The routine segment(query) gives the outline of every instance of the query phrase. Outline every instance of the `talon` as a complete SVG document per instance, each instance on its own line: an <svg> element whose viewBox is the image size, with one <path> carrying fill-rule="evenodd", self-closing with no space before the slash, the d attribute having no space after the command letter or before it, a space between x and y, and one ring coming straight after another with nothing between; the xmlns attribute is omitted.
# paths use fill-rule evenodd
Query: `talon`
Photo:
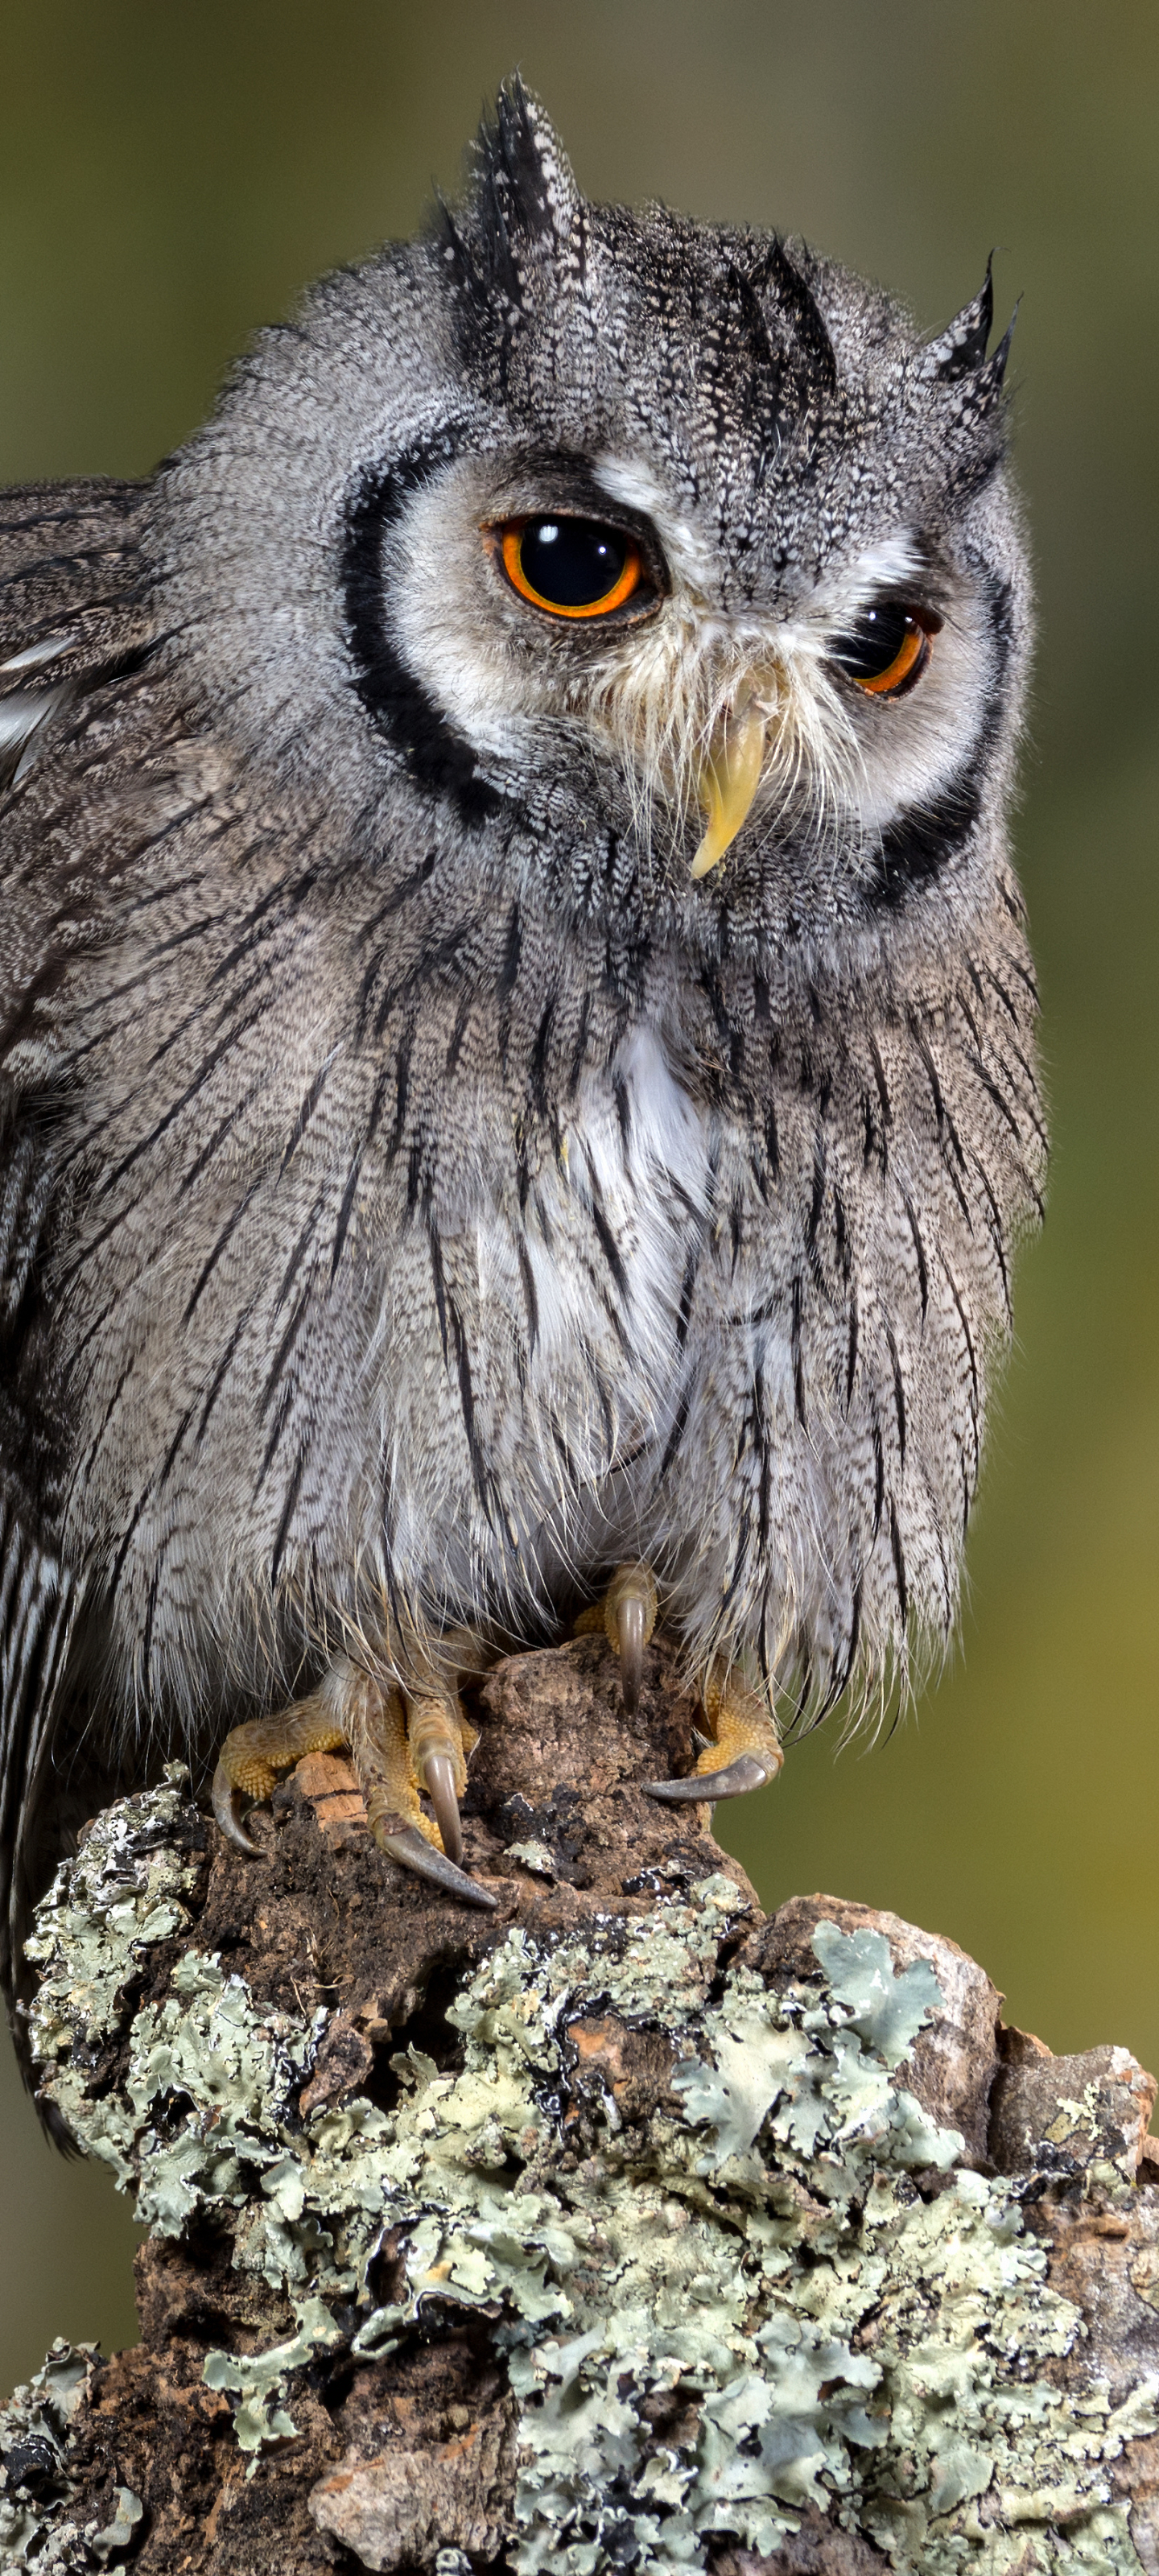
<svg viewBox="0 0 1159 2576"><path fill-rule="evenodd" d="M422 1766L422 1780L434 1810L446 1855L452 1863L459 1864L462 1858L462 1836L454 1769L450 1754L435 1751L427 1754Z"/></svg>
<svg viewBox="0 0 1159 2576"><path fill-rule="evenodd" d="M632 1716L638 1710L646 1632L644 1603L634 1595L621 1600L616 1613L617 1644L620 1664L621 1696L625 1712Z"/></svg>
<svg viewBox="0 0 1159 2576"><path fill-rule="evenodd" d="M425 1788L431 1800L444 1849L454 1863L461 1859L462 1841L458 1802L466 1782L464 1723L456 1696L442 1689L405 1697L405 1737L408 1769L416 1785ZM420 1831L430 1831L420 1813L410 1816ZM400 1808L405 1817L410 1801Z"/></svg>
<svg viewBox="0 0 1159 2576"><path fill-rule="evenodd" d="M738 1671L720 1673L720 1669L706 1676L702 1702L711 1737L699 1754L695 1770L688 1778L643 1784L646 1794L667 1803L713 1802L746 1794L776 1777L783 1765L783 1754L773 1718L767 1704L745 1684Z"/></svg>
<svg viewBox="0 0 1159 2576"><path fill-rule="evenodd" d="M603 1605L603 1627L619 1656L622 1700L626 1715L633 1716L638 1709L643 1665L643 1652L655 1629L658 1605L656 1584L650 1568L644 1563L628 1563L616 1568Z"/></svg>
<svg viewBox="0 0 1159 2576"><path fill-rule="evenodd" d="M493 1911L498 1910L498 1899L427 1841L417 1829L389 1809L376 1811L377 1803L373 1798L368 1803L372 1833L379 1848L403 1867L479 1909Z"/></svg>
<svg viewBox="0 0 1159 2576"><path fill-rule="evenodd" d="M219 1760L214 1773L211 1794L213 1812L220 1831L231 1844L247 1856L262 1857L261 1846L245 1832L237 1805L237 1791L223 1761Z"/></svg>
<svg viewBox="0 0 1159 2576"><path fill-rule="evenodd" d="M668 1803L703 1801L713 1802L745 1794L759 1787L776 1774L781 1765L765 1761L750 1753L742 1754L720 1769L703 1774L695 1772L688 1778L642 1784L645 1794Z"/></svg>
<svg viewBox="0 0 1159 2576"><path fill-rule="evenodd" d="M462 1838L458 1801L466 1782L466 1759L478 1737L434 1659L414 1696L341 1656L309 1698L270 1717L248 1721L231 1730L223 1743L212 1786L212 1810L223 1836L249 1857L263 1857L262 1847L245 1832L238 1809L238 1799L263 1800L270 1796L279 1775L307 1753L348 1747L367 1806L369 1824L379 1846L402 1865L476 1907L494 1912L498 1902L461 1868ZM466 1631L455 1631L444 1643L454 1671L470 1671L486 1661L486 1646ZM420 1807L419 1788L428 1792L437 1822L432 1822Z"/></svg>

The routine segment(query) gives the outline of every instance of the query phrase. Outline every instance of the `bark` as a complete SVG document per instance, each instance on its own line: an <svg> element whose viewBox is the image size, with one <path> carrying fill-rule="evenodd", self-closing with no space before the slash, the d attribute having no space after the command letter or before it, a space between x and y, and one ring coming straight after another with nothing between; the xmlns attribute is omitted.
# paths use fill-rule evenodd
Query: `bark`
<svg viewBox="0 0 1159 2576"><path fill-rule="evenodd" d="M46 2098L82 2149L109 2162L152 2230L137 2260L141 2343L110 2359L62 2345L1 2414L0 2566L48 2571L128 2567L150 2576L304 2576L307 2570L703 2571L729 2576L1159 2569L1159 2166L1145 2140L1155 2087L1121 2048L1064 2059L1002 2024L996 1989L953 1943L836 1898L798 1897L765 1919L742 1870L712 1842L708 1809L659 1807L638 1784L689 1764L693 1709L663 1648L653 1647L638 1719L624 1721L608 1650L597 1637L504 1663L483 1687L465 1830L467 1862L500 1899L493 1917L450 1904L376 1853L348 1767L313 1757L254 1821L265 1857L249 1863L218 1840L180 1775L96 1818L40 1911L31 2029Z"/></svg>

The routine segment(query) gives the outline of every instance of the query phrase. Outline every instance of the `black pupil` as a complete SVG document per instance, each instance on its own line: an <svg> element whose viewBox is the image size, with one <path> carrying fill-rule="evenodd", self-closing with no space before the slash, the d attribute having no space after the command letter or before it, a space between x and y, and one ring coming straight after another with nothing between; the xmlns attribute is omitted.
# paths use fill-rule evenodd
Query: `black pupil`
<svg viewBox="0 0 1159 2576"><path fill-rule="evenodd" d="M831 658L854 679L869 679L880 677L896 659L901 650L912 623L909 612L901 605L887 603L865 610L850 634L838 637L831 648Z"/></svg>
<svg viewBox="0 0 1159 2576"><path fill-rule="evenodd" d="M526 526L521 542L520 563L526 581L542 598L559 607L585 607L597 604L617 585L627 560L628 540L615 530L585 519L535 519Z"/></svg>

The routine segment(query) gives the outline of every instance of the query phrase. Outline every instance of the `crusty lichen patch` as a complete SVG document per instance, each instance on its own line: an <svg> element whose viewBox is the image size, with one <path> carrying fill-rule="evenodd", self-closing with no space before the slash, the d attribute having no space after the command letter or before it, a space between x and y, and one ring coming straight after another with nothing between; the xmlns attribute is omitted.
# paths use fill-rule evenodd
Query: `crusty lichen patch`
<svg viewBox="0 0 1159 2576"><path fill-rule="evenodd" d="M1016 2186L963 2168L958 2133L934 2126L905 2082L907 2052L942 2000L928 1962L896 1974L884 1936L820 1923L813 1942L822 1981L771 1993L751 1966L720 1966L745 1905L731 1878L658 1873L649 1912L599 1914L583 1941L510 1930L463 1987L447 2016L463 2039L461 2067L445 2072L414 2047L394 2057L399 2097L389 2112L361 2098L303 2119L295 2106L329 2023L325 2009L300 2022L267 2009L216 1958L186 1949L164 1999L134 2008L124 1995L143 1953L181 1922L190 1866L168 1845L182 1801L175 1781L102 1817L45 1902L34 1952L45 1972L32 2023L45 2089L84 2148L108 2160L153 2230L174 2235L194 2216L229 2227L236 2261L284 2295L295 2330L260 2354L211 2353L204 2377L233 2401L238 2441L252 2453L293 2435L293 2373L339 2348L385 2359L412 2332L474 2309L504 2356L519 2414L520 2458L512 2557L522 2576L705 2568L714 2535L771 2552L809 2503L874 2541L892 2567L937 2576L1141 2568L1106 2470L1130 2439L1156 2430L1159 2385L1148 2377L1117 2407L1098 2383L1065 2394L1051 2373L1083 2333L1080 2312L1046 2285L1046 2253L1025 2227ZM662 2034L669 2077L627 2117L591 2033ZM85 2070L127 2025L126 2073L114 2092L90 2100ZM375 2258L389 2234L394 2262L389 2303L374 2300Z"/></svg>
<svg viewBox="0 0 1159 2576"><path fill-rule="evenodd" d="M104 2525L76 2513L76 2488L68 2470L70 2427L89 2383L96 2348L72 2345L58 2337L42 2368L0 2410L0 2569L28 2571L28 2576L73 2576L73 2572L104 2567L130 2546L143 2512L141 2500L127 2486L118 2487L112 2520Z"/></svg>

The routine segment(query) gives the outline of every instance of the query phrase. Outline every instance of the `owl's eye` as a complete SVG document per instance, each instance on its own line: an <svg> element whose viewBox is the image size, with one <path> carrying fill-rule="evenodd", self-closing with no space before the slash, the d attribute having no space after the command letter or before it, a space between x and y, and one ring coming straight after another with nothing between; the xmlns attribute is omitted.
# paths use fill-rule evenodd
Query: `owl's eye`
<svg viewBox="0 0 1159 2576"><path fill-rule="evenodd" d="M498 532L503 568L516 591L530 603L555 615L575 619L603 618L624 605L640 588L644 577L641 549L627 533L587 518L546 516L508 521Z"/></svg>
<svg viewBox="0 0 1159 2576"><path fill-rule="evenodd" d="M927 611L920 613L896 603L883 603L865 610L850 633L837 637L830 648L830 659L867 694L895 698L905 695L919 680L930 659L931 637L942 622Z"/></svg>

